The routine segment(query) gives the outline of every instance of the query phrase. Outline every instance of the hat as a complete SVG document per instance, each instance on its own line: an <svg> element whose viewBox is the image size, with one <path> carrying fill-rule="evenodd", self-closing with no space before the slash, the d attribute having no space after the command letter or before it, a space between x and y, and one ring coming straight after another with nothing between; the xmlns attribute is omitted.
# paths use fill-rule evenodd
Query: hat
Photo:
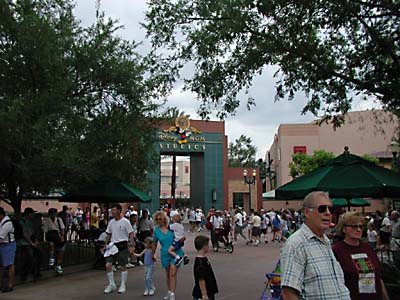
<svg viewBox="0 0 400 300"><path fill-rule="evenodd" d="M174 216L180 214L176 211L174 210L170 212L170 216L171 218L174 217Z"/></svg>
<svg viewBox="0 0 400 300"><path fill-rule="evenodd" d="M24 210L23 214L25 215L30 214L31 214L38 212L34 210L34 209L30 207L26 207Z"/></svg>
<svg viewBox="0 0 400 300"><path fill-rule="evenodd" d="M132 210L131 215L136 215L137 217L138 213L137 211L133 211Z"/></svg>

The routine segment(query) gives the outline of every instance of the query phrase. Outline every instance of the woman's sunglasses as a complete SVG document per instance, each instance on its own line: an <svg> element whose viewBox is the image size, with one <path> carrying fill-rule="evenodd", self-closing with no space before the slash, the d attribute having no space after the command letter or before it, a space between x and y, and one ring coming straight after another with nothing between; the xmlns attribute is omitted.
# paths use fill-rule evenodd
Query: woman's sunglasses
<svg viewBox="0 0 400 300"><path fill-rule="evenodd" d="M319 213L325 213L328 209L331 214L333 214L335 211L335 207L333 206L325 205L321 205L317 207L310 207L311 209L316 208L317 208Z"/></svg>
<svg viewBox="0 0 400 300"><path fill-rule="evenodd" d="M360 224L353 224L351 225L344 225L345 227L349 227L353 229L353 230L357 230L358 229L363 230L364 226Z"/></svg>

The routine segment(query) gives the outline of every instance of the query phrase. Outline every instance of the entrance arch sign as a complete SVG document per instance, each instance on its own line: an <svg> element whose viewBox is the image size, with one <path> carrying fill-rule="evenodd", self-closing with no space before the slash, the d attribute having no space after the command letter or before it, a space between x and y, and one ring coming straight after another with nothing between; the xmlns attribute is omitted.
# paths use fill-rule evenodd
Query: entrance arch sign
<svg viewBox="0 0 400 300"><path fill-rule="evenodd" d="M191 192L190 205L196 207L201 207L207 211L213 206L219 209L223 209L227 183L225 179L228 164L227 157L227 138L225 135L225 122L190 120L185 116L180 116L170 123L163 124L157 132L156 152L159 156L164 155L190 156L190 185ZM147 175L151 185L150 189L152 201L151 206L152 211L158 210L160 203L160 162L154 173Z"/></svg>

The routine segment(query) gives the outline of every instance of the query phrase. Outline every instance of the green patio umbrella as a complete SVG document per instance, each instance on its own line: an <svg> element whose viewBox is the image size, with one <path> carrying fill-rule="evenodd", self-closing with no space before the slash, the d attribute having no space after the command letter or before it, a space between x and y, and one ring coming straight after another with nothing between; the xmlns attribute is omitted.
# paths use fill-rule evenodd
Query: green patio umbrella
<svg viewBox="0 0 400 300"><path fill-rule="evenodd" d="M138 201L146 203L151 201L150 197L145 193L137 189L131 185L125 182L116 180L101 180L87 185L81 188L74 191L67 192L66 195L61 198L60 201L65 202L78 202L101 203L113 203L130 202L134 202Z"/></svg>
<svg viewBox="0 0 400 300"><path fill-rule="evenodd" d="M334 198L333 197L332 202L334 206L344 207L348 207L350 203L350 207L359 207L370 206L371 204L366 200L361 198L357 198L349 199L349 200L345 198Z"/></svg>
<svg viewBox="0 0 400 300"><path fill-rule="evenodd" d="M360 157L352 154L345 153L337 157L327 164L276 189L275 194L276 199L282 199L286 200L295 199L302 199L309 193L313 191L328 191L331 198L343 198L348 199L364 197L372 198L395 197L400 197L400 174L379 166Z"/></svg>

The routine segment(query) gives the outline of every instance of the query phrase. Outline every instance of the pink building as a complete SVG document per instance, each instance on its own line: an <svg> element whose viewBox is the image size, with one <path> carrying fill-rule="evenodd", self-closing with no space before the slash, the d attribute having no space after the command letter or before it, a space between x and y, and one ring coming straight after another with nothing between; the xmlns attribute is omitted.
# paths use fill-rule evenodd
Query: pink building
<svg viewBox="0 0 400 300"><path fill-rule="evenodd" d="M326 124L318 125L317 121L306 124L281 124L278 129L273 142L269 150L270 158L273 159L272 165L272 169L275 173L275 186L271 186L267 183L267 191L280 186L292 180L289 169L289 164L292 160L293 153L301 152L312 155L315 150L324 150L332 152L336 155L343 153L344 147L348 146L351 153L358 155L368 154L379 158L383 166L388 167L392 164L387 158L391 156L389 145L393 137L398 137L399 119L392 114L379 110L370 110L368 111L360 111L348 113L345 118L345 124L335 130L331 124ZM287 207L286 203L283 204L282 208Z"/></svg>

